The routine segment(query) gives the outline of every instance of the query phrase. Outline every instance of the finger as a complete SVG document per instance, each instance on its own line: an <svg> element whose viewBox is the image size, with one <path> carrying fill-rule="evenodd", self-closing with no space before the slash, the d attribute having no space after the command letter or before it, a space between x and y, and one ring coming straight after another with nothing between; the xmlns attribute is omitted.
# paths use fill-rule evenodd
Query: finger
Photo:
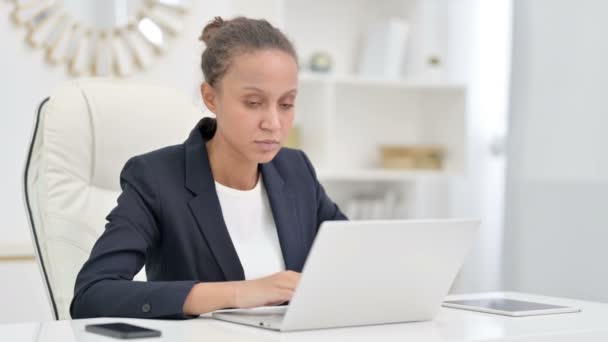
<svg viewBox="0 0 608 342"><path fill-rule="evenodd" d="M270 302L263 305L268 306L277 306L282 304L283 303L285 302L283 301L278 301L276 302Z"/></svg>
<svg viewBox="0 0 608 342"><path fill-rule="evenodd" d="M287 301L291 300L294 294L294 291L290 289L284 289L281 294L283 299L286 301Z"/></svg>
<svg viewBox="0 0 608 342"><path fill-rule="evenodd" d="M275 286L279 289L285 289L289 290L294 291L297 286L297 282L289 280L282 280L284 281L279 281L275 283Z"/></svg>
<svg viewBox="0 0 608 342"><path fill-rule="evenodd" d="M272 295L268 298L267 299L265 304L263 305L276 305L287 302L288 301L293 297L293 291L280 289L282 290L278 290L274 291Z"/></svg>
<svg viewBox="0 0 608 342"><path fill-rule="evenodd" d="M296 283L298 282L300 278L300 274L295 272L285 272L279 276L278 279L283 282Z"/></svg>
<svg viewBox="0 0 608 342"><path fill-rule="evenodd" d="M300 273L293 271L285 271L284 273L286 277L290 278L291 279L299 279L300 277Z"/></svg>
<svg viewBox="0 0 608 342"><path fill-rule="evenodd" d="M287 301L291 299L293 297L294 291L289 289L279 289L277 290L276 290L273 300L280 301Z"/></svg>

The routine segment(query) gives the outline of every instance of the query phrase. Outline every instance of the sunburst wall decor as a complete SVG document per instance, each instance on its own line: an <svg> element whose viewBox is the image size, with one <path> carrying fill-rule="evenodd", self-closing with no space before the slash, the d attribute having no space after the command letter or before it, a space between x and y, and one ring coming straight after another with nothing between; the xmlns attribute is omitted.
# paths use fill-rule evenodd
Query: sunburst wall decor
<svg viewBox="0 0 608 342"><path fill-rule="evenodd" d="M157 55L164 53L169 48L169 41L183 30L183 20L191 5L191 0L71 0L13 0L14 4L13 18L15 22L26 27L28 31L27 40L31 45L46 50L46 60L53 64L66 64L70 73L75 76L89 75L102 76L114 75L123 77L130 75L137 70L146 69ZM89 20L82 18L83 8L89 15Z"/></svg>

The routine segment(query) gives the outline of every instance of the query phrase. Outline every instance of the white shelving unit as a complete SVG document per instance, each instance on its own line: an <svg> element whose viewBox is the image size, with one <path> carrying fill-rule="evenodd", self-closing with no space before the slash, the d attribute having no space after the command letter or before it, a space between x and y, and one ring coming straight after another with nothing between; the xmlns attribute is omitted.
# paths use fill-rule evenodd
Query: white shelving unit
<svg viewBox="0 0 608 342"><path fill-rule="evenodd" d="M384 174L391 179L411 179L418 175L426 176L433 173L440 175L456 175L464 173L465 111L465 86L446 84L424 84L405 81L388 81L359 79L354 77L343 78L327 77L311 77L305 74L300 81L296 123L301 129L301 148L307 152L319 170L334 175L342 173L348 175L361 174L363 179L378 178ZM405 145L432 145L442 147L446 153L443 170L439 171L380 170L380 146L385 145ZM398 177L401 172L405 177Z"/></svg>
<svg viewBox="0 0 608 342"><path fill-rule="evenodd" d="M467 90L464 84L455 83L442 76L446 70L439 72L426 64L429 56L440 56L443 65L453 65L446 61L449 35L447 31L448 0L257 0L233 0L234 14L252 17L262 17L281 27L295 44L299 54L301 70L295 122L300 134L300 148L306 152L314 163L319 177L332 197L344 208L357 207L351 202L363 197L367 204L378 198L373 206L397 200L390 210L365 210L354 218L369 218L446 216L445 206L434 199L434 205L421 205L422 198L416 198L428 185L444 187L452 178L465 175L467 138L466 125L466 104ZM392 79L378 79L357 75L358 64L362 51L362 40L369 24L395 17L406 20L411 27L401 74ZM429 145L441 147L445 153L442 169L437 171L381 169L381 145ZM327 74L311 72L307 66L310 56L317 51L327 52L333 59L332 71ZM436 207L435 211L415 210L422 207ZM434 189L440 196L446 191Z"/></svg>
<svg viewBox="0 0 608 342"><path fill-rule="evenodd" d="M445 172L418 170L399 170L377 169L331 169L317 168L317 175L320 180L324 182L341 181L355 181L368 182L391 181L401 182L423 180L448 180L455 176Z"/></svg>

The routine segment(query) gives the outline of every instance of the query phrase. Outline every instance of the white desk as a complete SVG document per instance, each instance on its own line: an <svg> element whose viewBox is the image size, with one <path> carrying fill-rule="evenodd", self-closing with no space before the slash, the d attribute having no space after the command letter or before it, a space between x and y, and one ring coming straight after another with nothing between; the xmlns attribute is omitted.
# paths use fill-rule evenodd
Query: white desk
<svg viewBox="0 0 608 342"><path fill-rule="evenodd" d="M91 323L114 322L125 322L162 330L162 338L141 339L141 341L171 342L186 341L191 342L211 341L215 342L238 341L328 342L341 341L422 341L479 341L510 340L522 342L526 341L578 341L608 341L608 304L572 300L514 293L503 293L510 298L524 300L543 301L560 305L579 306L583 311L579 313L514 318L454 309L442 308L434 321L427 322L394 324L362 327L283 333L218 321L207 317L185 321L173 321L105 318L0 325L0 341L20 342L24 341L41 342L75 342L118 341L118 340L84 332L84 326ZM448 299L481 298L492 294L452 296Z"/></svg>

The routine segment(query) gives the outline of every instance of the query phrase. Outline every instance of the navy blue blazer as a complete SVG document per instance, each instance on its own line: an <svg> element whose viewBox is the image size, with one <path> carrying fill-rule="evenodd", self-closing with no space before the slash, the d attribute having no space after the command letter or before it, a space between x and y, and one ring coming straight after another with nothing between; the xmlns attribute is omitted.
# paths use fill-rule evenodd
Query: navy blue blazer
<svg viewBox="0 0 608 342"><path fill-rule="evenodd" d="M183 144L169 147L131 158L123 168L120 178L122 192L115 207L107 217L108 222L104 232L95 244L88 259L77 276L70 312L73 319L105 316L147 318L189 318L182 312L185 299L195 283L244 280L244 272L224 221L204 142L211 137L205 136L205 118L197 126ZM286 269L301 272L318 229L322 221L347 219L328 197L316 177L314 169L304 152L283 147L271 162L259 165L275 222ZM145 263L148 282L131 281Z"/></svg>

